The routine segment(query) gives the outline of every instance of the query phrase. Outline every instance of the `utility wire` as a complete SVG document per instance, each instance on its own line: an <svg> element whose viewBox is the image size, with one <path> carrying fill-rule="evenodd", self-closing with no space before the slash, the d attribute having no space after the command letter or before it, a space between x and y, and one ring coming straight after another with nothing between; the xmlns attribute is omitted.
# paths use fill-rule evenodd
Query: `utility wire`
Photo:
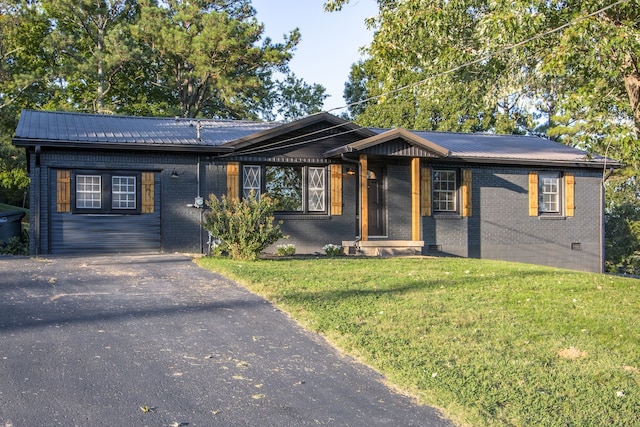
<svg viewBox="0 0 640 427"><path fill-rule="evenodd" d="M408 84L390 91L342 106L332 108L323 112L328 113L375 100L379 98L397 94L398 93L416 87L425 83L432 79L453 73L467 67L480 63L489 59L493 56L501 54L513 49L555 33L621 4L628 2L630 0L620 0L589 14L574 19L556 28L537 34L517 43L504 47L493 52L488 53L474 60L462 64L441 72L434 74L416 82ZM270 147L277 145L281 148L287 148L321 140L354 132L357 129L354 129L313 139L286 145L280 145L284 143L296 140L325 131L345 126L351 124L356 124L352 121L346 121L346 122L329 128L304 134L291 138L244 151L243 150L225 155L223 156L234 156L248 154L253 154L270 150ZM311 117L311 115L305 117Z"/></svg>
<svg viewBox="0 0 640 427"><path fill-rule="evenodd" d="M560 31L583 20L599 14L609 9L628 1L629 0L619 0L592 13L575 19L556 28L535 35L525 40L502 48L494 52L490 52L479 58L462 64L441 72L435 74L413 83L408 84L390 91L355 102L343 106L335 107L324 112L329 112L346 108L364 103L394 94L423 84L432 79L453 73L469 66L477 64L490 59L493 56L501 54L518 47Z"/></svg>

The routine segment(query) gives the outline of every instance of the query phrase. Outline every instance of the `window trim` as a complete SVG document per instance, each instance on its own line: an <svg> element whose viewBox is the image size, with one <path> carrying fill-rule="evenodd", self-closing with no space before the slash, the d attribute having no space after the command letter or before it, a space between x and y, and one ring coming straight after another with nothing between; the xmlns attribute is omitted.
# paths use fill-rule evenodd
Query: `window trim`
<svg viewBox="0 0 640 427"><path fill-rule="evenodd" d="M247 198L251 191L256 189L255 196L258 201L260 196L262 192L263 173L264 174L263 168L259 165L242 165L242 198ZM258 172L256 175L258 187L251 186L249 187L245 187L247 176L247 170L254 170L257 168Z"/></svg>
<svg viewBox="0 0 640 427"><path fill-rule="evenodd" d="M565 204L563 187L564 181L564 174L559 171L538 171L538 215L542 217L562 217L565 213ZM547 210L543 209L544 203L543 199L545 194L555 194L555 197L557 206L557 210ZM544 179L552 178L556 180L556 192L554 193L544 192Z"/></svg>
<svg viewBox="0 0 640 427"><path fill-rule="evenodd" d="M101 214L124 215L136 215L141 213L142 197L142 193L141 172L136 171L118 170L71 170L71 213L76 214ZM101 191L100 208L77 207L77 191L78 176L99 176L101 181ZM112 182L113 177L133 177L135 180L135 208L115 208L111 205L113 201Z"/></svg>
<svg viewBox="0 0 640 427"><path fill-rule="evenodd" d="M287 211L279 210L274 213L280 216L289 216L302 215L306 216L317 215L329 215L329 210L330 200L328 192L330 191L328 165L318 165L312 164L308 165L283 163L263 164L249 164L244 165L243 163L241 180L242 184L242 197L245 198L245 167L260 167L260 194L267 194L267 182L266 171L267 167L290 167L302 169L302 199L301 203L302 209L295 211ZM309 207L310 199L310 170L315 168L322 169L323 197L323 210L313 211Z"/></svg>
<svg viewBox="0 0 640 427"><path fill-rule="evenodd" d="M460 169L456 168L432 168L431 187L431 197L432 213L435 215L445 216L460 215L461 203L460 191L461 185ZM442 210L437 208L436 191L436 176L437 172L446 172L454 174L455 182L455 189L451 192L454 197L453 204L454 202L454 210Z"/></svg>
<svg viewBox="0 0 640 427"><path fill-rule="evenodd" d="M104 183L103 176L100 174L76 174L73 179L74 179L73 191L74 195L74 202L73 204L76 210L86 210L96 212L102 211L104 205L103 201ZM85 187L92 187L97 185L100 188L96 191L87 188ZM93 204L97 202L98 206L88 206L89 203ZM98 195L97 199L93 197L86 197L90 195ZM78 187L83 184L85 188L81 190ZM83 206L78 206L78 203L83 203ZM79 194L83 194L83 197L79 198ZM97 183L93 181L97 178Z"/></svg>
<svg viewBox="0 0 640 427"><path fill-rule="evenodd" d="M137 188L138 179L136 176L126 175L115 175L111 175L111 210L120 210L133 211L137 210L139 206L138 199L139 190ZM129 188L132 184L128 182L123 184L122 182L114 185L114 179L120 179L118 180L127 179L125 180L133 179L133 192L129 191ZM122 187L123 185L128 188L124 189L121 188L117 191L113 189L116 185ZM125 196L124 200L120 198L116 200L116 194ZM114 206L115 202L121 204L124 202L125 206ZM133 201L133 207L127 206ZM132 199L128 196L133 195Z"/></svg>

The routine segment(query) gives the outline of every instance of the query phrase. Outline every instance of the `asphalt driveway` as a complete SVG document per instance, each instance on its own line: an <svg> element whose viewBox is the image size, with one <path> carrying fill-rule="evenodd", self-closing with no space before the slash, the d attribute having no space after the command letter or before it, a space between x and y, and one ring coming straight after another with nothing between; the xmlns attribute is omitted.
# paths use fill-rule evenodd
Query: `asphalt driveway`
<svg viewBox="0 0 640 427"><path fill-rule="evenodd" d="M65 426L289 426L318 425L355 426L450 426L432 408L421 406L387 388L377 373L336 352L319 336L305 331L267 302L221 276L199 268L187 257L178 255L65 258L0 258L0 427Z"/></svg>

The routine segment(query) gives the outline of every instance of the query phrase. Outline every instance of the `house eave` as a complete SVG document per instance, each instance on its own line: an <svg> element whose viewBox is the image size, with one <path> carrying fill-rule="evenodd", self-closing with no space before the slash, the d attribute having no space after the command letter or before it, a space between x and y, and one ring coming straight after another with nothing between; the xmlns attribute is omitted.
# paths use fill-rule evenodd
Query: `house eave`
<svg viewBox="0 0 640 427"><path fill-rule="evenodd" d="M326 121L331 124L336 128L343 128L350 132L354 132L365 138L377 135L374 131L357 125L353 123L327 113L322 112L313 115L252 134L236 140L228 142L222 145L225 147L229 146L234 148L234 150L240 150L269 139L276 138L304 128L314 124Z"/></svg>
<svg viewBox="0 0 640 427"><path fill-rule="evenodd" d="M603 160L552 160L530 159L499 158L491 157L467 157L455 155L441 160L448 162L486 164L509 165L520 166L543 167L565 167L595 169L607 169L611 168L618 169L623 166L618 162L610 160L605 161Z"/></svg>
<svg viewBox="0 0 640 427"><path fill-rule="evenodd" d="M84 142L58 141L37 140L17 138L12 139L13 145L26 148L38 146L58 149L109 150L144 151L175 152L186 152L216 154L225 154L233 152L233 147L214 146L201 144L160 144L138 143L106 143Z"/></svg>

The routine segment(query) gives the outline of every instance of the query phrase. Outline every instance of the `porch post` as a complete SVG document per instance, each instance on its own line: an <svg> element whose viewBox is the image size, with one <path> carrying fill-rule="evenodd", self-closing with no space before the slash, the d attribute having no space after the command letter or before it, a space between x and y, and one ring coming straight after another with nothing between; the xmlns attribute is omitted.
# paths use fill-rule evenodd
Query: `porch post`
<svg viewBox="0 0 640 427"><path fill-rule="evenodd" d="M420 158L411 158L411 205L412 227L412 240L417 241L421 240L421 221L420 198Z"/></svg>
<svg viewBox="0 0 640 427"><path fill-rule="evenodd" d="M359 156L360 168L360 201L361 199L360 208L360 215L361 219L360 224L361 228L360 233L361 241L368 241L368 181L367 177L368 173L367 155L363 154Z"/></svg>

